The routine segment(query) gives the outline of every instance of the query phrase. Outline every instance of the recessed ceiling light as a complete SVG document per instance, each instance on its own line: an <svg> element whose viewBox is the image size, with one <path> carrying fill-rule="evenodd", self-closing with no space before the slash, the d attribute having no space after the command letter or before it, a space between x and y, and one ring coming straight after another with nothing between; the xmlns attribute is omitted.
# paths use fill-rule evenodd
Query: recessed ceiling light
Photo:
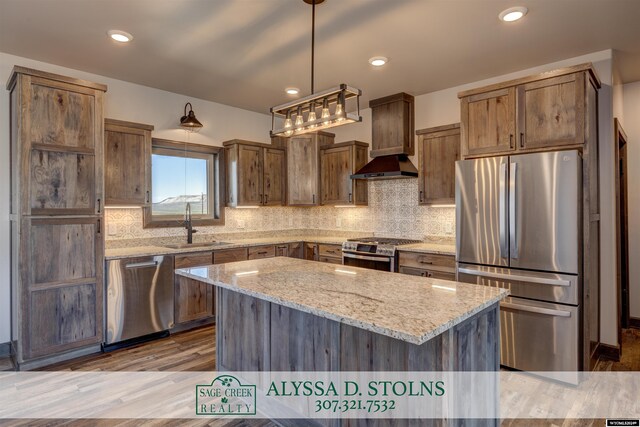
<svg viewBox="0 0 640 427"><path fill-rule="evenodd" d="M373 57L369 59L369 63L374 66L377 67L383 66L384 65L388 62L388 58L379 56L377 57Z"/></svg>
<svg viewBox="0 0 640 427"><path fill-rule="evenodd" d="M129 42L133 40L133 36L129 33L119 30L109 30L107 33L109 37L116 41L121 43L125 43Z"/></svg>
<svg viewBox="0 0 640 427"><path fill-rule="evenodd" d="M506 9L499 14L499 19L505 22L511 22L519 20L527 14L528 10L526 7L514 7Z"/></svg>
<svg viewBox="0 0 640 427"><path fill-rule="evenodd" d="M290 95L297 95L299 93L299 89L298 88L290 87L285 89L285 92Z"/></svg>

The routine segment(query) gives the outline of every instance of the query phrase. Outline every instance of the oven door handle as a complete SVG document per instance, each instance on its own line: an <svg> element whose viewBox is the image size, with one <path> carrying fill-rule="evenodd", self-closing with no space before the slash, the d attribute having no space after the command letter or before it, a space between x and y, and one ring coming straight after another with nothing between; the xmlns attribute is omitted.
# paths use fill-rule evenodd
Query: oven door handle
<svg viewBox="0 0 640 427"><path fill-rule="evenodd" d="M391 261L390 257L379 257L367 256L359 255L348 253L343 252L343 257L364 260L366 260L384 262L389 262Z"/></svg>

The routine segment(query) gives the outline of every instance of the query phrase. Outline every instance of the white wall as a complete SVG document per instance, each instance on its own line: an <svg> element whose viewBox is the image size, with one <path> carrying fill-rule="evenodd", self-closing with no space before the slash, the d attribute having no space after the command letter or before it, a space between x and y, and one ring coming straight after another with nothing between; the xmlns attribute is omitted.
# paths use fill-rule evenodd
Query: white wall
<svg viewBox="0 0 640 427"><path fill-rule="evenodd" d="M105 117L155 125L154 136L164 138L204 144L217 145L228 139L239 138L262 142L269 142L270 116L261 114L130 83L11 55L0 52L0 81L3 85L8 80L13 66L18 65L106 84L108 88L105 98ZM0 169L0 344L10 340L9 215L9 91L0 90ZM187 101L192 102L194 111L204 127L199 134L190 134L177 128L179 118L183 113L184 106Z"/></svg>
<svg viewBox="0 0 640 427"><path fill-rule="evenodd" d="M624 85L623 90L623 105L624 115L621 122L628 138L627 154L628 170L627 183L629 192L628 203L628 217L629 259L630 315L635 318L640 318L640 192L638 188L640 180L640 81Z"/></svg>
<svg viewBox="0 0 640 427"><path fill-rule="evenodd" d="M601 221L601 341L611 345L617 345L617 306L615 290L616 282L615 258L616 254L615 239L615 217L613 208L615 200L613 166L613 147L612 143L613 127L613 102L612 75L613 51L606 50L535 67L419 96L415 97L415 127L418 129L460 122L460 106L457 94L461 91L577 64L592 62L604 86L599 93L599 136L600 158ZM369 108L362 111L363 123L334 129L338 141L354 139L371 142L371 114ZM417 165L415 155L413 161Z"/></svg>

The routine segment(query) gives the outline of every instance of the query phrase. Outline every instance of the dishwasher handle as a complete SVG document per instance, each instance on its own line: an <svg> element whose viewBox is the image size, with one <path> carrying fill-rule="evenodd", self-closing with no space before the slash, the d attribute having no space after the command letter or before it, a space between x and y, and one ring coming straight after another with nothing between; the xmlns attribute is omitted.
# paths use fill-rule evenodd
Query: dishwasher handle
<svg viewBox="0 0 640 427"><path fill-rule="evenodd" d="M519 311L524 311L534 313L554 316L559 317L571 317L571 312L567 311L544 308L525 305L511 303L505 302L501 302L499 307Z"/></svg>
<svg viewBox="0 0 640 427"><path fill-rule="evenodd" d="M126 264L125 267L129 269L143 268L152 267L157 267L158 265L158 261L153 260L155 261L140 262L136 263Z"/></svg>

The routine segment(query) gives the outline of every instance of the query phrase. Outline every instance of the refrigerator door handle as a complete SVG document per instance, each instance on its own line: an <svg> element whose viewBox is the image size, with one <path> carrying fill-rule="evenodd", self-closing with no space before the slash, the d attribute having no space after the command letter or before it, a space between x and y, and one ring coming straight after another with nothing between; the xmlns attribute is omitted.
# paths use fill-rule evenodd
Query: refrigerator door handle
<svg viewBox="0 0 640 427"><path fill-rule="evenodd" d="M507 173L507 164L502 162L500 166L499 185L499 242L500 258L509 258L507 240L507 193L506 189Z"/></svg>
<svg viewBox="0 0 640 427"><path fill-rule="evenodd" d="M485 271L472 268L465 268L458 268L459 273L496 279L511 281L519 281L523 282L568 287L572 285L572 281L570 280L548 278L540 277L526 276Z"/></svg>
<svg viewBox="0 0 640 427"><path fill-rule="evenodd" d="M513 310L530 312L534 313L547 315L559 317L571 317L571 312L567 311L536 307L505 302L501 302L500 305L501 308L511 309Z"/></svg>
<svg viewBox="0 0 640 427"><path fill-rule="evenodd" d="M519 254L517 230L516 212L517 194L517 163L511 162L510 165L509 190L509 212L510 246L510 257L514 259L518 259Z"/></svg>

